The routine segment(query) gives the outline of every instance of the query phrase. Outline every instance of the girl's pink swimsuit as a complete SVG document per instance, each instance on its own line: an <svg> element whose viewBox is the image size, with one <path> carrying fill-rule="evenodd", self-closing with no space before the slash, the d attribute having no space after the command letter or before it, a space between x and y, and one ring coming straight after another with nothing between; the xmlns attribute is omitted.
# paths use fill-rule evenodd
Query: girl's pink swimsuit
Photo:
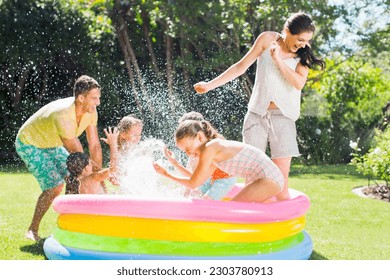
<svg viewBox="0 0 390 280"><path fill-rule="evenodd" d="M272 179L274 181L279 185L282 191L284 184L284 179L282 174L280 170L264 152L257 148L249 145L245 145L245 147L236 155L230 159L223 161L214 163L216 166L223 171L237 177L245 178L245 185L248 185L259 179L264 178Z"/></svg>

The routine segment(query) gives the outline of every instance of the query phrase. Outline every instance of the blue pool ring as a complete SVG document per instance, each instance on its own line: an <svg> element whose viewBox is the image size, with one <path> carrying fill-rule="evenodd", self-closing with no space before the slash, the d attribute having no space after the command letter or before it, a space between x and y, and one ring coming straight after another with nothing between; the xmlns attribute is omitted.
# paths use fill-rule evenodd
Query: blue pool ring
<svg viewBox="0 0 390 280"><path fill-rule="evenodd" d="M164 255L130 254L79 249L61 245L53 236L51 236L45 240L43 248L46 256L49 260L306 260L310 258L313 250L313 244L311 238L307 232L303 231L304 235L304 238L302 242L294 246L284 250L272 253L266 254L235 256L184 256Z"/></svg>

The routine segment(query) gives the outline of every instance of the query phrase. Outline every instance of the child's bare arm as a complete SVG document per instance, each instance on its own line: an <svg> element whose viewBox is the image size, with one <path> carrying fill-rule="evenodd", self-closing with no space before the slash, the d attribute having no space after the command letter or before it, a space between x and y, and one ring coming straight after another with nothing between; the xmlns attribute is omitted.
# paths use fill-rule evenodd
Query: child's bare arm
<svg viewBox="0 0 390 280"><path fill-rule="evenodd" d="M163 150L164 157L167 158L168 161L184 176L189 177L192 175L192 172L191 172L183 166L176 160L172 151L168 150L169 149L165 146Z"/></svg>
<svg viewBox="0 0 390 280"><path fill-rule="evenodd" d="M109 178L110 174L115 173L117 168L117 157L118 151L117 140L119 133L116 127L114 128L109 127L106 129L104 129L105 135L106 133L106 138L101 138L101 140L110 146L110 167L101 170L93 173L90 175L88 179L93 181L96 182L100 182L105 180Z"/></svg>
<svg viewBox="0 0 390 280"><path fill-rule="evenodd" d="M110 174L110 170L109 168L105 168L101 170L93 173L89 176L91 180L93 180L95 182L100 182L105 180L108 179L108 178Z"/></svg>
<svg viewBox="0 0 390 280"><path fill-rule="evenodd" d="M119 133L118 129L115 127L113 128L109 127L106 129L104 129L107 138L101 138L101 140L108 144L110 147L110 162L109 173L115 173L117 170L118 147L117 141ZM107 178L109 175L108 173Z"/></svg>

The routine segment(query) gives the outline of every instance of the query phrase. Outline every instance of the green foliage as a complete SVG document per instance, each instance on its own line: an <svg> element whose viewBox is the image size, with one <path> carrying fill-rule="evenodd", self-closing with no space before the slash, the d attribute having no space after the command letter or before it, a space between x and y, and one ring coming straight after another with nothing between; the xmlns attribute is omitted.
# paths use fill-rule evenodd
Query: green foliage
<svg viewBox="0 0 390 280"><path fill-rule="evenodd" d="M98 42L92 35L96 32L95 28L96 24L93 19L81 10L64 1L49 1L45 0L31 1L22 1L8 0L3 3L1 10L0 26L4 27L1 32L2 37L7 38L7 40L2 40L0 46L4 51L0 57L0 63L6 63L11 67L23 66L23 64L29 64L37 65L48 60L53 64L61 68L70 69L73 63L74 67L87 66L93 64L93 56L86 55L97 48L94 44Z"/></svg>
<svg viewBox="0 0 390 280"><path fill-rule="evenodd" d="M310 162L339 163L350 161L350 151L349 142L360 138L361 151L367 151L371 145L374 134L374 128L378 126L383 118L382 109L390 99L389 82L382 74L382 69L371 67L368 63L364 63L359 59L355 59L336 66L334 61L327 61L328 67L333 70L325 74L318 83L312 84L307 96L303 99L302 110L303 115L297 124L301 149L304 158Z"/></svg>
<svg viewBox="0 0 390 280"><path fill-rule="evenodd" d="M348 28L353 31L361 8L358 4L345 6L331 4L327 1L309 0L282 0L268 1L258 0L202 1L198 0L164 1L135 0L131 1L119 1L127 26L132 46L155 112L142 113L148 130L158 135L162 134L160 118L174 119L185 111L198 110L208 117L228 138L240 140L240 131L255 73L253 65L242 77L204 96L195 95L191 86L195 82L211 79L239 60L250 48L258 35L265 30L282 31L284 22L291 13L301 11L309 13L315 21L317 28L312 45L315 53L319 53L323 57L329 55L330 43L337 33L335 19L343 17ZM114 13L114 0L2 0L0 4L0 59L0 108L3 113L0 130L0 148L11 151L17 130L28 117L43 105L55 99L70 95L72 82L79 74L87 74L96 78L103 86L102 104L99 108L99 128L114 124L125 114L138 112L135 105L134 92L143 96L143 91L129 82L124 56L121 50L112 20ZM367 150L373 135L373 130L381 116L380 110L388 94L388 57L386 51L380 52L388 42L388 25L377 32L373 28L359 29L361 53L360 58L339 67L330 58L326 74L311 71L317 81L306 86L302 106L303 116L298 123L299 141L304 160L308 162L348 162L350 157L348 144L350 140L360 138L362 149ZM172 93L167 90L167 53L172 56L171 66L173 82ZM172 48L167 50L167 35L172 38ZM366 9L383 4L381 0L376 0ZM153 69L152 52L160 73ZM174 103L173 110L165 109L167 103ZM141 96L141 104L146 108L147 99ZM345 49L339 48L340 53L350 55ZM16 93L19 88L21 94L19 102ZM147 44L149 38L152 46Z"/></svg>
<svg viewBox="0 0 390 280"><path fill-rule="evenodd" d="M3 113L0 134L0 146L6 150L12 150L13 143L17 130L27 118L43 105L55 99L71 95L73 80L82 74L88 74L95 77L103 86L118 75L119 60L120 54L116 48L115 34L109 18L103 14L100 14L98 8L91 6L91 1L39 0L28 0L24 1L6 0L1 3L0 10L0 37L6 39L0 40L0 92L1 109ZM16 89L21 89L20 102L15 95ZM110 94L106 87L104 94ZM26 79L22 80L25 73Z"/></svg>
<svg viewBox="0 0 390 280"><path fill-rule="evenodd" d="M370 179L383 180L385 181L388 187L390 183L390 128L388 128L383 132L377 131L375 138L375 144L366 154L360 155L358 145L358 143L351 143L355 145L351 145L354 150L353 157L351 164L356 166L358 171L369 177Z"/></svg>

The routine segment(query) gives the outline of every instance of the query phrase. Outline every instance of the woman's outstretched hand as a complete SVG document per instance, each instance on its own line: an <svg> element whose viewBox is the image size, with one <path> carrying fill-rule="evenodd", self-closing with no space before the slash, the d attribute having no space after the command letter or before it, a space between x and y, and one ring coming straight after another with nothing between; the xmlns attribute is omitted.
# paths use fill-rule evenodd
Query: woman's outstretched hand
<svg viewBox="0 0 390 280"><path fill-rule="evenodd" d="M208 92L209 90L208 86L207 88L207 83L205 82L201 82L197 83L193 86L196 92L200 94L203 94Z"/></svg>

